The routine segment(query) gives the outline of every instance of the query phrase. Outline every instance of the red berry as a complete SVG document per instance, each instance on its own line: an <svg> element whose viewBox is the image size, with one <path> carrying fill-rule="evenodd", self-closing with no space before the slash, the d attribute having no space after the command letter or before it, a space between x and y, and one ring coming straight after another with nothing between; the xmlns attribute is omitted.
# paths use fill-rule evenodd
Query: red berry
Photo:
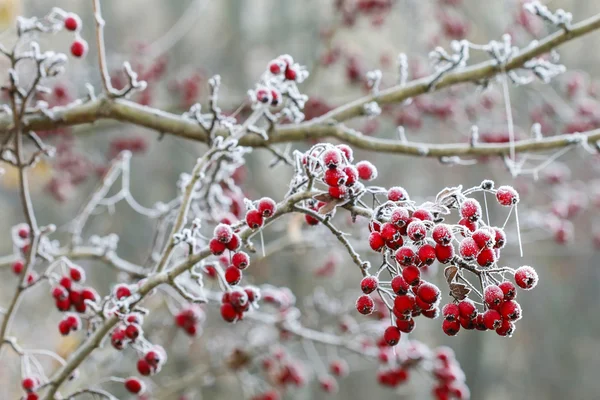
<svg viewBox="0 0 600 400"><path fill-rule="evenodd" d="M129 339L134 340L138 338L141 330L140 327L135 324L128 324L125 330L126 335Z"/></svg>
<svg viewBox="0 0 600 400"><path fill-rule="evenodd" d="M492 265L496 260L496 254L493 249L489 248L484 248L479 254L477 257L477 262L480 266L484 267L488 267Z"/></svg>
<svg viewBox="0 0 600 400"><path fill-rule="evenodd" d="M391 187L388 191L388 200L395 202L409 200L409 197L407 192L404 188L400 187Z"/></svg>
<svg viewBox="0 0 600 400"><path fill-rule="evenodd" d="M72 314L67 316L64 320L68 323L72 330L79 330L81 327L81 320L79 316L74 314Z"/></svg>
<svg viewBox="0 0 600 400"><path fill-rule="evenodd" d="M142 381L137 378L133 377L130 377L126 379L125 378L124 385L127 391L134 394L141 394L144 390L144 386Z"/></svg>
<svg viewBox="0 0 600 400"><path fill-rule="evenodd" d="M518 286L524 289L528 290L533 288L537 285L538 281L538 276L536 272L532 267L528 266L522 266L516 270L515 275L515 281Z"/></svg>
<svg viewBox="0 0 600 400"><path fill-rule="evenodd" d="M67 290L71 290L72 284L72 280L68 277L65 276L60 279L59 284Z"/></svg>
<svg viewBox="0 0 600 400"><path fill-rule="evenodd" d="M29 228L27 227L23 228L20 228L17 233L19 237L19 238L23 239L27 239L29 236Z"/></svg>
<svg viewBox="0 0 600 400"><path fill-rule="evenodd" d="M414 264L415 260L415 254L413 250L411 248L407 247L402 247L396 251L395 256L396 261L401 265L406 266L408 266Z"/></svg>
<svg viewBox="0 0 600 400"><path fill-rule="evenodd" d="M395 326L391 326L387 327L384 333L384 339L386 343L390 346L394 346L397 345L400 339L401 335L401 331Z"/></svg>
<svg viewBox="0 0 600 400"><path fill-rule="evenodd" d="M513 187L509 186L502 186L497 189L496 198L499 204L503 206L511 206L517 204L519 201L519 195L517 191Z"/></svg>
<svg viewBox="0 0 600 400"><path fill-rule="evenodd" d="M257 229L259 228L263 225L263 221L264 222L262 213L255 209L248 211L245 218L247 225L252 229Z"/></svg>
<svg viewBox="0 0 600 400"><path fill-rule="evenodd" d="M407 294L407 293L410 288L410 286L401 275L399 275L394 277L391 281L391 287L394 293L398 295L403 295Z"/></svg>
<svg viewBox="0 0 600 400"><path fill-rule="evenodd" d="M118 300L124 299L125 298L131 296L131 292L130 288L126 285L118 285L115 289L114 293Z"/></svg>
<svg viewBox="0 0 600 400"><path fill-rule="evenodd" d="M402 276L407 283L412 286L416 286L420 281L420 277L421 273L419 268L413 265L410 265L405 267L402 271Z"/></svg>
<svg viewBox="0 0 600 400"><path fill-rule="evenodd" d="M233 235L233 231L231 227L229 225L223 224L218 224L214 229L213 235L215 239L222 243L226 244L227 243L231 240Z"/></svg>
<svg viewBox="0 0 600 400"><path fill-rule="evenodd" d="M98 295L94 289L90 288L83 288L80 293L83 300L89 300L95 302L97 301L99 296Z"/></svg>
<svg viewBox="0 0 600 400"><path fill-rule="evenodd" d="M501 314L497 311L493 309L488 309L483 315L483 322L487 329L492 330L497 328L500 327L500 326L502 322L502 318Z"/></svg>
<svg viewBox="0 0 600 400"><path fill-rule="evenodd" d="M58 323L59 332L64 336L68 335L71 331L71 325L65 318Z"/></svg>
<svg viewBox="0 0 600 400"><path fill-rule="evenodd" d="M409 333L413 331L415 326L414 318L410 318L407 320L396 319L396 325L400 331L405 333Z"/></svg>
<svg viewBox="0 0 600 400"><path fill-rule="evenodd" d="M495 243L494 238L491 232L487 229L478 229L472 234L472 238L480 249L487 248L485 247L490 247Z"/></svg>
<svg viewBox="0 0 600 400"><path fill-rule="evenodd" d="M152 368L148 362L144 359L140 359L137 363L137 369L140 374L144 376L148 376L152 373Z"/></svg>
<svg viewBox="0 0 600 400"><path fill-rule="evenodd" d="M515 327L514 323L508 320L503 320L500 326L496 329L496 333L501 336L510 337L514 332Z"/></svg>
<svg viewBox="0 0 600 400"><path fill-rule="evenodd" d="M465 318L461 316L459 317L459 321L460 323L462 328L469 330L475 329L475 320L470 318Z"/></svg>
<svg viewBox="0 0 600 400"><path fill-rule="evenodd" d="M504 231L500 228L494 227L495 241L494 248L499 249L503 248L505 246L506 240L506 235Z"/></svg>
<svg viewBox="0 0 600 400"><path fill-rule="evenodd" d="M77 40L75 40L72 44L70 49L73 56L79 58L85 55L87 51L88 47L87 42L81 39Z"/></svg>
<svg viewBox="0 0 600 400"><path fill-rule="evenodd" d="M331 186L328 188L328 192L330 196L337 199L341 199L345 197L347 195L348 191L346 186Z"/></svg>
<svg viewBox="0 0 600 400"><path fill-rule="evenodd" d="M39 383L38 379L33 377L25 377L22 381L21 385L24 390L28 392L34 392L37 387Z"/></svg>
<svg viewBox="0 0 600 400"><path fill-rule="evenodd" d="M458 319L460 315L460 311L459 306L455 303L447 303L442 309L442 314L444 318L448 320L453 321Z"/></svg>
<svg viewBox="0 0 600 400"><path fill-rule="evenodd" d="M494 309L498 307L504 300L504 294L502 290L496 285L490 285L485 288L484 293L484 301L490 308ZM487 328L490 329L492 328Z"/></svg>
<svg viewBox="0 0 600 400"><path fill-rule="evenodd" d="M393 210L391 215L390 218L390 222L395 225L399 227L403 227L404 226L409 222L410 218L409 213L407 209L403 207L398 207Z"/></svg>
<svg viewBox="0 0 600 400"><path fill-rule="evenodd" d="M397 250L404 245L404 240L401 235L397 235L397 236L394 240L388 241L387 240L386 245L389 249L396 250Z"/></svg>
<svg viewBox="0 0 600 400"><path fill-rule="evenodd" d="M460 330L460 326L461 328L460 322L456 320L452 321L450 321L446 319L444 319L442 323L442 329L445 334L449 336L455 336Z"/></svg>
<svg viewBox="0 0 600 400"><path fill-rule="evenodd" d="M55 303L58 310L63 312L68 311L71 306L71 303L68 297L62 300L56 300L56 303Z"/></svg>
<svg viewBox="0 0 600 400"><path fill-rule="evenodd" d="M405 295L397 296L394 300L394 310L400 314L410 315L415 305L415 297L409 293Z"/></svg>
<svg viewBox="0 0 600 400"><path fill-rule="evenodd" d="M12 270L14 274L19 275L23 272L24 268L24 262L19 260L20 261L15 261L12 265Z"/></svg>
<svg viewBox="0 0 600 400"><path fill-rule="evenodd" d="M282 71L281 67L279 63L275 61L276 62L271 62L271 64L269 66L269 70L272 74L277 75L279 75Z"/></svg>
<svg viewBox="0 0 600 400"><path fill-rule="evenodd" d="M311 215L306 214L304 215L305 221L306 223L311 226L314 226L319 224L319 220Z"/></svg>
<svg viewBox="0 0 600 400"><path fill-rule="evenodd" d="M280 103L281 98L281 94L276 90L272 89L271 92L271 106L277 107Z"/></svg>
<svg viewBox="0 0 600 400"><path fill-rule="evenodd" d="M264 218L270 218L275 213L276 205L275 201L270 198L266 197L259 199L259 201L257 207L258 211L261 213Z"/></svg>
<svg viewBox="0 0 600 400"><path fill-rule="evenodd" d="M76 267L71 267L69 270L69 274L72 280L78 282L85 280L85 272L79 267L74 266Z"/></svg>
<svg viewBox="0 0 600 400"><path fill-rule="evenodd" d="M111 343L115 349L120 350L124 348L126 337L125 331L123 327L119 326L120 327L115 328L111 335Z"/></svg>
<svg viewBox="0 0 600 400"><path fill-rule="evenodd" d="M413 221L408 224L407 229L407 234L410 239L416 242L418 242L425 238L426 234L426 228L422 221Z"/></svg>
<svg viewBox="0 0 600 400"><path fill-rule="evenodd" d="M472 232L474 232L477 228L477 227L476 223L466 218L464 218L460 220L458 224L465 227L467 229Z"/></svg>
<svg viewBox="0 0 600 400"><path fill-rule="evenodd" d="M235 233L234 232L229 242L226 244L226 248L231 251L235 251L240 247L241 241L239 235L238 235Z"/></svg>
<svg viewBox="0 0 600 400"><path fill-rule="evenodd" d="M464 299L458 303L459 310L461 318L462 317L468 319L472 319L476 317L477 315L477 309L475 305L472 301L468 299Z"/></svg>
<svg viewBox="0 0 600 400"><path fill-rule="evenodd" d="M336 146L338 150L340 150L343 154L348 162L353 162L353 151L351 147L345 144L340 144Z"/></svg>
<svg viewBox="0 0 600 400"><path fill-rule="evenodd" d="M461 217L469 220L474 222L480 219L482 214L481 206L479 202L474 199L467 199L460 205L460 213Z"/></svg>
<svg viewBox="0 0 600 400"><path fill-rule="evenodd" d="M296 70L288 66L285 71L285 78L292 81L296 80L297 76L297 74Z"/></svg>
<svg viewBox="0 0 600 400"><path fill-rule="evenodd" d="M225 304L222 304L220 309L221 315L224 320L228 322L235 322L238 318L238 313L232 304L228 303L223 303Z"/></svg>
<svg viewBox="0 0 600 400"><path fill-rule="evenodd" d="M234 266L229 266L225 271L225 280L231 285L237 285L240 281L242 277L242 273L241 270Z"/></svg>
<svg viewBox="0 0 600 400"><path fill-rule="evenodd" d="M435 226L432 232L432 237L435 242L440 245L447 246L452 240L454 236L451 229L448 225L444 224L439 224Z"/></svg>
<svg viewBox="0 0 600 400"><path fill-rule="evenodd" d="M81 26L81 22L78 16L74 14L70 13L65 17L64 24L65 28L70 31L77 31L79 30Z"/></svg>
<svg viewBox="0 0 600 400"><path fill-rule="evenodd" d="M68 291L63 287L61 286L57 286L52 289L52 297L57 300L63 300L68 299L69 295Z"/></svg>
<svg viewBox="0 0 600 400"><path fill-rule="evenodd" d="M398 236L399 235L397 227L391 223L385 223L381 225L380 232L380 233L383 239L387 242L391 242L395 240Z"/></svg>
<svg viewBox="0 0 600 400"><path fill-rule="evenodd" d="M346 176L346 183L345 181L346 186L350 187L354 185L358 178L358 171L355 166L350 165L343 168L343 171Z"/></svg>
<svg viewBox="0 0 600 400"><path fill-rule="evenodd" d="M215 238L214 238L209 241L209 248L212 254L215 255L219 255L223 253L226 249L226 244L222 242Z"/></svg>
<svg viewBox="0 0 600 400"><path fill-rule="evenodd" d="M373 180L377 178L377 169L373 164L368 161L360 161L355 165L358 171L358 175L360 179L364 180L369 181Z"/></svg>
<svg viewBox="0 0 600 400"><path fill-rule="evenodd" d="M520 304L513 300L505 301L500 308L500 313L503 319L507 319L514 322L520 319L522 314Z"/></svg>
<svg viewBox="0 0 600 400"><path fill-rule="evenodd" d="M439 262L444 264L450 262L454 256L454 247L450 245L451 246L444 246L440 244L436 244L435 249L436 256Z"/></svg>
<svg viewBox="0 0 600 400"><path fill-rule="evenodd" d="M330 169L336 169L341 164L342 160L342 154L340 150L336 148L332 148L334 149L329 149L323 152L322 156L322 160L325 166Z"/></svg>
<svg viewBox="0 0 600 400"><path fill-rule="evenodd" d="M517 294L515 285L510 282L511 281L505 281L497 285L500 287L504 294L504 300L507 301L513 300L516 296Z"/></svg>
<svg viewBox="0 0 600 400"><path fill-rule="evenodd" d="M233 255L232 260L232 265L241 270L242 270L246 269L249 265L250 261L248 254L244 252L238 252Z"/></svg>
<svg viewBox="0 0 600 400"><path fill-rule="evenodd" d="M435 319L439 316L440 312L439 308L438 307L434 307L428 310L424 310L422 311L422 315L430 319Z"/></svg>
<svg viewBox="0 0 600 400"><path fill-rule="evenodd" d="M480 248L472 237L467 237L460 242L459 249L459 253L462 258L467 261L470 261L474 259L480 251Z"/></svg>
<svg viewBox="0 0 600 400"><path fill-rule="evenodd" d="M433 221L433 215L430 211L423 209L417 209L413 214L413 218L423 221Z"/></svg>
<svg viewBox="0 0 600 400"><path fill-rule="evenodd" d="M436 258L435 247L429 244L425 244L419 248L418 253L418 257L421 263L421 265L432 265Z"/></svg>
<svg viewBox="0 0 600 400"><path fill-rule="evenodd" d="M346 176L344 172L338 169L334 168L335 169L330 169L326 170L323 179L326 184L333 187L337 187L343 185L346 181Z"/></svg>
<svg viewBox="0 0 600 400"><path fill-rule="evenodd" d="M361 289L364 294L369 294L376 290L378 286L378 278L375 276L366 276L368 277L364 277L361 281Z"/></svg>
<svg viewBox="0 0 600 400"><path fill-rule="evenodd" d="M370 233L369 238L369 244L372 249L373 250L378 252L382 250L385 245L385 241L380 233L376 231L374 231Z"/></svg>
<svg viewBox="0 0 600 400"><path fill-rule="evenodd" d="M357 300L355 305L358 312L364 315L368 315L372 313L374 309L374 302L372 298L370 296L366 295L361 295Z"/></svg>

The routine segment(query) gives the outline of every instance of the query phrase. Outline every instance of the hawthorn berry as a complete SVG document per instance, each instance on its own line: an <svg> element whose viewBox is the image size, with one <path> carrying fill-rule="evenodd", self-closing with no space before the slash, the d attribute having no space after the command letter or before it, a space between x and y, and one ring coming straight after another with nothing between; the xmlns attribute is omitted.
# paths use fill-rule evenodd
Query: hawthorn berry
<svg viewBox="0 0 600 400"><path fill-rule="evenodd" d="M137 369L140 374L144 376L150 376L152 372L152 368L150 364L144 359L140 359L137 363Z"/></svg>
<svg viewBox="0 0 600 400"><path fill-rule="evenodd" d="M425 238L426 234L426 228L422 221L413 221L408 224L407 229L407 234L410 239L415 242L418 242Z"/></svg>
<svg viewBox="0 0 600 400"><path fill-rule="evenodd" d="M231 285L237 285L240 281L242 277L242 273L240 269L232 265L228 267L225 271L225 280Z"/></svg>
<svg viewBox="0 0 600 400"><path fill-rule="evenodd" d="M390 222L393 224L398 227L402 227L409 223L409 219L410 221L409 211L404 207L398 207L393 210L391 215L390 218Z"/></svg>
<svg viewBox="0 0 600 400"><path fill-rule="evenodd" d="M398 327L394 326L390 326L385 329L384 334L384 340L389 346L393 346L397 345L399 341L401 336L401 332Z"/></svg>
<svg viewBox="0 0 600 400"><path fill-rule="evenodd" d="M215 238L214 238L209 241L209 248L212 254L215 255L219 255L223 253L226 249L226 244L222 242Z"/></svg>
<svg viewBox="0 0 600 400"><path fill-rule="evenodd" d="M467 261L473 260L477 256L480 251L480 249L475 240L471 236L463 239L460 243L459 248L459 253L462 258Z"/></svg>
<svg viewBox="0 0 600 400"><path fill-rule="evenodd" d="M418 250L417 254L420 261L421 265L432 265L436 258L435 247L429 244L423 244Z"/></svg>
<svg viewBox="0 0 600 400"><path fill-rule="evenodd" d="M114 291L115 297L119 300L121 300L132 295L130 288L126 285L120 284L122 285L117 285Z"/></svg>
<svg viewBox="0 0 600 400"><path fill-rule="evenodd" d="M223 319L224 320L228 322L235 322L238 318L238 313L232 304L228 303L225 303L221 305L220 312Z"/></svg>
<svg viewBox="0 0 600 400"><path fill-rule="evenodd" d="M433 215L430 211L423 209L417 209L413 214L413 218L423 221L433 221Z"/></svg>
<svg viewBox="0 0 600 400"><path fill-rule="evenodd" d="M358 172L357 168L351 165L350 165L343 168L343 171L346 177L345 185L349 187L353 186L356 182L358 179Z"/></svg>
<svg viewBox="0 0 600 400"><path fill-rule="evenodd" d="M499 286L495 285L490 285L485 288L484 293L484 301L490 308L494 309L498 307L504 300L504 294L502 290ZM487 328L490 329L492 328Z"/></svg>
<svg viewBox="0 0 600 400"><path fill-rule="evenodd" d="M264 218L270 218L274 214L276 209L276 205L275 201L270 198L266 197L264 197L259 200L257 207L257 208L260 214L261 213Z"/></svg>
<svg viewBox="0 0 600 400"><path fill-rule="evenodd" d="M269 71L274 75L279 75L282 71L282 69L280 64L278 61L274 61L269 64Z"/></svg>
<svg viewBox="0 0 600 400"><path fill-rule="evenodd" d="M332 187L338 187L343 185L346 181L346 174L342 171L338 169L329 169L325 171L323 181L328 185Z"/></svg>
<svg viewBox="0 0 600 400"><path fill-rule="evenodd" d="M232 258L232 265L241 270L242 270L246 269L249 265L250 264L250 260L248 254L242 251L234 254Z"/></svg>
<svg viewBox="0 0 600 400"><path fill-rule="evenodd" d="M495 242L491 232L486 229L476 229L471 236L479 248L482 249L487 247L491 247Z"/></svg>
<svg viewBox="0 0 600 400"><path fill-rule="evenodd" d="M473 232L477 229L477 224L467 218L464 218L460 220L458 224L462 226L468 230L468 231Z"/></svg>
<svg viewBox="0 0 600 400"><path fill-rule="evenodd" d="M226 244L226 248L231 251L235 251L238 250L241 244L241 240L239 236L235 233L233 233L231 238L229 242L227 243Z"/></svg>
<svg viewBox="0 0 600 400"><path fill-rule="evenodd" d="M64 20L64 26L67 30L72 31L79 31L81 27L81 21L79 17L75 14L71 13L68 13Z"/></svg>
<svg viewBox="0 0 600 400"><path fill-rule="evenodd" d="M376 231L374 231L370 233L369 238L369 244L372 250L376 251L377 252L381 251L385 245L385 241L381 234Z"/></svg>
<svg viewBox="0 0 600 400"><path fill-rule="evenodd" d="M214 229L213 235L215 239L216 239L220 242L225 244L229 242L233 236L233 232L232 228L228 225L220 223Z"/></svg>
<svg viewBox="0 0 600 400"><path fill-rule="evenodd" d="M67 290L71 290L72 284L72 282L71 278L64 276L59 280L59 284Z"/></svg>
<svg viewBox="0 0 600 400"><path fill-rule="evenodd" d="M500 287L504 294L504 300L507 301L513 300L516 296L517 294L515 285L511 283L513 282L508 281L504 281L498 285Z"/></svg>
<svg viewBox="0 0 600 400"><path fill-rule="evenodd" d="M503 248L505 246L506 240L506 235L504 231L500 228L494 227L495 241L494 248L499 249Z"/></svg>
<svg viewBox="0 0 600 400"><path fill-rule="evenodd" d="M357 168L359 178L363 180L369 181L373 180L377 178L377 169L373 164L368 161L361 161L356 164L356 170Z"/></svg>
<svg viewBox="0 0 600 400"><path fill-rule="evenodd" d="M418 285L420 281L420 277L421 273L419 268L414 265L410 265L405 267L404 267L402 271L402 276L407 283L412 286L414 286Z"/></svg>
<svg viewBox="0 0 600 400"><path fill-rule="evenodd" d="M120 350L122 350L124 347L126 339L126 335L125 330L123 326L117 326L113 331L111 335L111 343L115 349Z"/></svg>
<svg viewBox="0 0 600 400"><path fill-rule="evenodd" d="M490 248L485 248L481 250L477 256L477 262L480 266L484 267L488 267L492 265L496 260L496 254L494 250Z"/></svg>
<svg viewBox="0 0 600 400"><path fill-rule="evenodd" d="M88 47L87 42L82 39L78 39L73 42L70 49L71 53L73 56L78 58L82 57L87 53Z"/></svg>
<svg viewBox="0 0 600 400"><path fill-rule="evenodd" d="M248 226L249 227L254 230L259 228L263 225L264 221L262 213L256 209L252 209L254 210L249 210L246 215L245 220Z"/></svg>
<svg viewBox="0 0 600 400"><path fill-rule="evenodd" d="M64 319L60 321L58 325L59 332L64 336L68 335L71 331L71 326L69 322L66 320Z"/></svg>
<svg viewBox="0 0 600 400"><path fill-rule="evenodd" d="M478 312L476 307L474 303L469 299L463 299L465 300L461 300L458 304L460 315L462 317L468 319L472 319L476 317Z"/></svg>
<svg viewBox="0 0 600 400"><path fill-rule="evenodd" d="M390 242L396 240L398 234L399 236L397 227L391 223L385 223L381 225L380 232L380 233L382 237L386 242Z"/></svg>
<svg viewBox="0 0 600 400"><path fill-rule="evenodd" d="M89 300L95 302L97 301L99 297L96 291L92 288L83 288L80 293L83 300Z"/></svg>
<svg viewBox="0 0 600 400"><path fill-rule="evenodd" d="M508 320L503 320L500 326L496 329L496 333L501 336L510 337L514 333L515 327L514 323L512 321Z"/></svg>
<svg viewBox="0 0 600 400"><path fill-rule="evenodd" d="M448 320L453 321L458 319L460 315L460 310L459 306L455 303L447 303L442 309L442 314L444 318Z"/></svg>
<svg viewBox="0 0 600 400"><path fill-rule="evenodd" d="M360 285L361 285L361 289L364 294L369 294L376 290L378 286L378 278L375 276L367 276L362 279Z"/></svg>
<svg viewBox="0 0 600 400"><path fill-rule="evenodd" d="M353 151L351 147L345 144L340 144L336 146L337 149L342 152L348 162L353 162Z"/></svg>
<svg viewBox="0 0 600 400"><path fill-rule="evenodd" d="M126 326L125 331L126 336L133 341L139 337L141 330L141 328L136 324L130 324Z"/></svg>
<svg viewBox="0 0 600 400"><path fill-rule="evenodd" d="M439 224L434 227L432 233L432 237L435 242L440 245L445 246L449 245L453 238L453 234L451 229L448 225L444 224Z"/></svg>
<svg viewBox="0 0 600 400"><path fill-rule="evenodd" d="M402 187L396 186L397 187L392 187L389 189L387 194L388 200L395 202L409 200L409 196L406 190Z"/></svg>
<svg viewBox="0 0 600 400"><path fill-rule="evenodd" d="M515 283L520 287L526 290L532 289L537 285L538 281L538 276L536 272L532 267L528 266L523 266L518 268L515 272Z"/></svg>
<svg viewBox="0 0 600 400"><path fill-rule="evenodd" d="M502 318L501 314L497 311L493 309L489 309L483 313L483 322L487 329L492 330L494 330L500 326L502 322Z"/></svg>
<svg viewBox="0 0 600 400"><path fill-rule="evenodd" d="M140 394L144 392L144 385L142 381L135 377L130 377L126 379L125 378L124 385L126 389L126 390L133 394Z"/></svg>
<svg viewBox="0 0 600 400"><path fill-rule="evenodd" d="M513 187L504 185L498 188L496 194L496 198L499 204L503 206L511 206L517 204L519 201L519 195L517 191Z"/></svg>
<svg viewBox="0 0 600 400"><path fill-rule="evenodd" d="M415 326L415 322L413 318L410 318L406 320L396 319L396 325L400 331L405 333L409 333L413 331Z"/></svg>
<svg viewBox="0 0 600 400"><path fill-rule="evenodd" d="M473 199L466 199L460 206L460 214L462 218L467 219L472 222L475 222L481 218L482 212L481 205L477 200Z"/></svg>
<svg viewBox="0 0 600 400"><path fill-rule="evenodd" d="M69 298L69 294L67 290L62 286L55 286L52 290L52 297L57 300L64 300Z"/></svg>
<svg viewBox="0 0 600 400"><path fill-rule="evenodd" d="M342 160L342 154L340 150L336 148L332 148L334 149L329 149L323 152L322 156L322 160L325 166L330 169L336 169L341 164Z"/></svg>
<svg viewBox="0 0 600 400"><path fill-rule="evenodd" d="M373 300L370 296L366 295L361 295L357 300L355 305L358 312L364 315L368 315L372 313L375 305Z"/></svg>
<svg viewBox="0 0 600 400"><path fill-rule="evenodd" d="M435 249L436 257L439 262L444 264L450 262L454 256L455 255L455 251L453 246L445 246L440 244L436 244Z"/></svg>
<svg viewBox="0 0 600 400"><path fill-rule="evenodd" d="M410 286L406 281L401 275L396 275L398 276L393 277L391 281L391 287L394 293L398 295L403 295L407 294L409 289L410 289Z"/></svg>
<svg viewBox="0 0 600 400"><path fill-rule="evenodd" d="M397 296L394 300L394 308L399 314L410 315L415 305L415 298L412 294L408 294L404 295Z"/></svg>
<svg viewBox="0 0 600 400"><path fill-rule="evenodd" d="M22 380L21 384L22 388L27 392L34 392L39 384L39 380L37 378L33 377L26 377Z"/></svg>
<svg viewBox="0 0 600 400"><path fill-rule="evenodd" d="M25 266L23 261L18 260L13 263L11 267L14 274L19 275L23 272Z"/></svg>
<svg viewBox="0 0 600 400"><path fill-rule="evenodd" d="M69 274L72 280L76 282L80 282L85 280L85 271L81 268L77 266L74 266L69 268Z"/></svg>
<svg viewBox="0 0 600 400"><path fill-rule="evenodd" d="M460 322L456 320L452 321L450 321L446 319L444 319L442 323L442 329L445 334L449 336L455 336L460 330L460 326L461 328Z"/></svg>
<svg viewBox="0 0 600 400"><path fill-rule="evenodd" d="M501 306L499 311L503 319L507 319L514 322L520 319L522 311L520 306L517 302L513 300L509 300L504 302Z"/></svg>
<svg viewBox="0 0 600 400"><path fill-rule="evenodd" d="M414 264L415 258L415 254L413 250L411 248L407 247L402 247L396 251L395 256L396 261L401 265L406 266L408 266Z"/></svg>
<svg viewBox="0 0 600 400"><path fill-rule="evenodd" d="M289 66L286 69L284 74L286 79L289 80L293 81L296 80L297 76L297 73L295 69Z"/></svg>
<svg viewBox="0 0 600 400"><path fill-rule="evenodd" d="M345 197L347 195L348 191L346 186L331 186L328 188L328 192L330 196L337 199L341 199Z"/></svg>
<svg viewBox="0 0 600 400"><path fill-rule="evenodd" d="M422 315L430 319L435 319L439 317L440 313L440 311L438 307L434 307L428 310L424 310L422 311Z"/></svg>

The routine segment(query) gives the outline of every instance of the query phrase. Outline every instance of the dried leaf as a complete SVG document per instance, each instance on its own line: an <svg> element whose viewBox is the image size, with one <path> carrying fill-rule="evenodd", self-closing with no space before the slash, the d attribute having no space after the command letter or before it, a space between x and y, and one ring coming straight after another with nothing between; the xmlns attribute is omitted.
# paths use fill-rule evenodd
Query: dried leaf
<svg viewBox="0 0 600 400"><path fill-rule="evenodd" d="M327 203L333 201L331 200L335 200L332 196L327 193L323 193L313 197L315 200L320 201Z"/></svg>
<svg viewBox="0 0 600 400"><path fill-rule="evenodd" d="M465 299L470 292L472 290L466 286L466 285L458 283L453 283L451 284L450 285L450 295L456 299L460 301Z"/></svg>
<svg viewBox="0 0 600 400"><path fill-rule="evenodd" d="M446 278L448 284L451 284L459 270L459 268L453 265L449 265L451 266L446 267L444 271L444 275Z"/></svg>
<svg viewBox="0 0 600 400"><path fill-rule="evenodd" d="M334 199L323 206L319 209L318 213L322 215L325 215L330 213L335 210L336 207L341 204L345 202L344 200Z"/></svg>
<svg viewBox="0 0 600 400"><path fill-rule="evenodd" d="M443 206L450 207L456 201L456 197L462 192L462 184L456 187L446 188L439 192L436 197L435 203Z"/></svg>

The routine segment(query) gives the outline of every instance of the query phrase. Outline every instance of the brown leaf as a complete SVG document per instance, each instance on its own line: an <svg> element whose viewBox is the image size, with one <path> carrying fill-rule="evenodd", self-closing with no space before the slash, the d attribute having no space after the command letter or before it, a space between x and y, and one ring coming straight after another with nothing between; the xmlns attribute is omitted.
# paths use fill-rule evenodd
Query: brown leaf
<svg viewBox="0 0 600 400"><path fill-rule="evenodd" d="M444 275L446 278L448 284L451 284L459 270L459 268L453 265L450 265L444 269Z"/></svg>
<svg viewBox="0 0 600 400"><path fill-rule="evenodd" d="M330 195L327 193L322 193L313 197L315 200L320 201L327 203L335 199Z"/></svg>
<svg viewBox="0 0 600 400"><path fill-rule="evenodd" d="M456 299L460 301L465 299L470 292L472 290L466 286L466 285L458 283L451 283L450 286L450 295Z"/></svg>
<svg viewBox="0 0 600 400"><path fill-rule="evenodd" d="M344 201L336 199L334 199L323 206L319 209L318 213L322 215L325 215L335 210L336 207L340 204L344 202Z"/></svg>

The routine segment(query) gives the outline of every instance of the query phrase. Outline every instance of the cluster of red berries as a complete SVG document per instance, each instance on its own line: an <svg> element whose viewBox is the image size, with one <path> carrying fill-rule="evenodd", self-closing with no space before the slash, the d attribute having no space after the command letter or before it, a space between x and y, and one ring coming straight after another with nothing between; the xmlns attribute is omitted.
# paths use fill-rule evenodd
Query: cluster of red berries
<svg viewBox="0 0 600 400"><path fill-rule="evenodd" d="M455 358L454 353L451 348L445 347L436 348L434 363L432 372L433 376L437 381L433 388L433 395L436 400L447 400L451 399L462 400L466 400L470 398L470 392L465 383L465 376L460 366Z"/></svg>
<svg viewBox="0 0 600 400"><path fill-rule="evenodd" d="M75 39L71 45L70 50L72 55L78 58L83 57L87 53L88 49L88 45L86 41L80 37L80 33L82 25L81 18L80 20L79 16L73 13L68 13L64 18L64 28L69 31L74 32L75 36Z"/></svg>
<svg viewBox="0 0 600 400"><path fill-rule="evenodd" d="M143 321L143 316L139 313L133 312L135 313L126 314L121 323L114 328L111 334L111 343L114 348L118 350L123 350L127 344L134 343L143 333L142 327Z"/></svg>
<svg viewBox="0 0 600 400"><path fill-rule="evenodd" d="M22 379L21 385L23 389L27 394L24 398L26 400L38 400L39 396L35 391L39 388L41 383L38 377L34 376L27 376Z"/></svg>
<svg viewBox="0 0 600 400"><path fill-rule="evenodd" d="M278 347L262 359L260 365L263 371L267 374L270 381L281 390L284 391L289 387L303 387L307 382L307 378L301 364L290 356L283 348ZM280 398L279 392L273 389L257 395L253 399L259 400L276 399Z"/></svg>
<svg viewBox="0 0 600 400"><path fill-rule="evenodd" d="M177 313L175 317L175 321L176 325L184 330L189 336L194 336L200 333L202 328L200 326L205 319L205 314L203 310L197 305L189 305Z"/></svg>
<svg viewBox="0 0 600 400"><path fill-rule="evenodd" d="M72 309L79 313L85 313L88 307L86 301L96 302L99 297L96 291L90 287L80 287L85 281L85 273L83 269L77 266L70 266L68 269L68 274L63 275L58 281L58 285L54 286L51 291L51 295L55 300L55 304L58 310L64 312L68 311Z"/></svg>
<svg viewBox="0 0 600 400"><path fill-rule="evenodd" d="M249 311L251 306L257 303L260 298L260 293L257 288L250 286L243 288L235 288L230 291L224 292L222 296L220 312L223 319L228 322L232 323L242 319L245 312Z"/></svg>
<svg viewBox="0 0 600 400"><path fill-rule="evenodd" d="M270 73L274 76L281 77L288 81L296 81L301 73L300 67L296 64L291 56L286 54L280 56L276 59L270 62L268 69Z"/></svg>
<svg viewBox="0 0 600 400"><path fill-rule="evenodd" d="M137 369L140 374L144 376L148 376L156 374L159 372L166 361L167 357L165 350L159 345L155 345L150 349L143 353L143 357L138 360L137 365Z"/></svg>

